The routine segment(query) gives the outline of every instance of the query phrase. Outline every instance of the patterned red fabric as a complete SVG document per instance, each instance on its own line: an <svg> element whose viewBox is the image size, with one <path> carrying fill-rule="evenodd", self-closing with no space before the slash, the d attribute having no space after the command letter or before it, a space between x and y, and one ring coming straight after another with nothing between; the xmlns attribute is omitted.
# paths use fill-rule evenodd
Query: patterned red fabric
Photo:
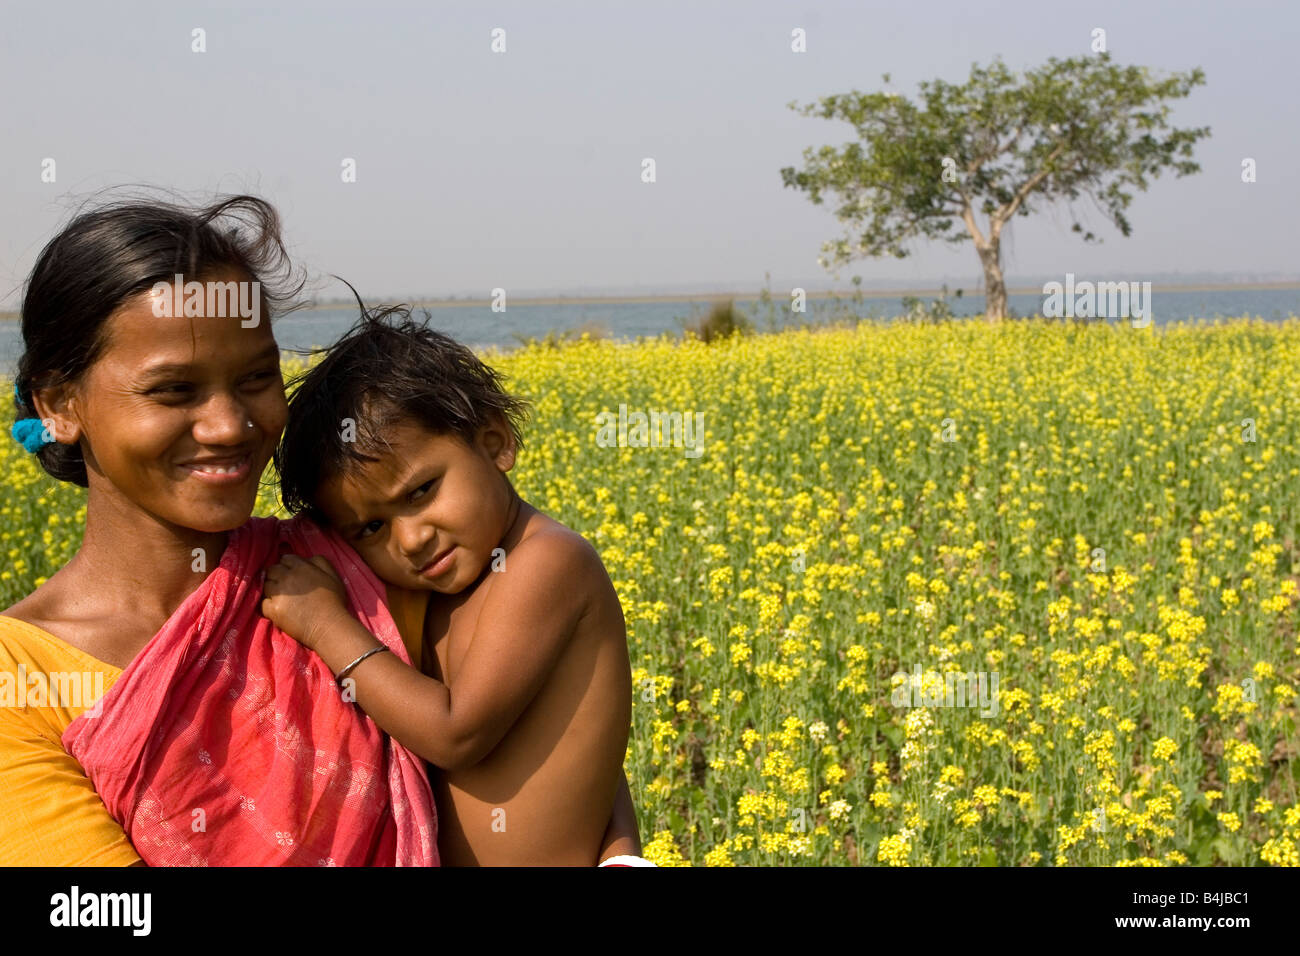
<svg viewBox="0 0 1300 956"><path fill-rule="evenodd" d="M345 582L352 614L406 663L410 659L384 602L384 586L339 536L304 519L254 518L231 533L219 565L140 652L94 710L81 715L63 733L63 745L79 762L144 861L150 865L380 865L419 866L438 865L434 800L421 759L387 736L353 703L345 701L326 664L261 615L263 571L289 550L305 558L326 555Z"/></svg>

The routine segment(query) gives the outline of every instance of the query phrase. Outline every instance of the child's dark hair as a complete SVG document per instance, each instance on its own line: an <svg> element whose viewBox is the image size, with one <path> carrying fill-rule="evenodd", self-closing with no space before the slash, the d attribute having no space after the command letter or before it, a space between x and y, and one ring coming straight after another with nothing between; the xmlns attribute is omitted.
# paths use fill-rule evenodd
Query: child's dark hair
<svg viewBox="0 0 1300 956"><path fill-rule="evenodd" d="M15 418L34 417L33 390L77 381L101 357L106 343L108 318L130 299L148 291L158 281L172 282L175 272L200 280L224 268L238 268L261 283L263 313L270 316L292 311L286 304L302 290L303 282L291 266L281 239L280 219L272 205L254 196L238 195L197 207L158 198L151 193L101 203L78 213L41 251L27 280L23 297L21 327L24 349L16 370ZM49 442L36 453L42 468L54 478L86 487L89 481L80 446Z"/></svg>
<svg viewBox="0 0 1300 956"><path fill-rule="evenodd" d="M423 323L412 319L408 308L399 306L370 311L362 307L361 319L316 364L288 382L289 414L283 438L272 459L279 477L283 505L290 514L304 513L323 524L315 498L323 482L346 473L358 463L378 461L375 453L387 446L386 430L406 418L437 434L452 434L472 445L481 427L498 420L511 430L518 448L523 446L521 426L527 415L528 403L505 392L500 374L481 361L470 349L428 326L428 313ZM356 433L346 436L345 419L353 421Z"/></svg>

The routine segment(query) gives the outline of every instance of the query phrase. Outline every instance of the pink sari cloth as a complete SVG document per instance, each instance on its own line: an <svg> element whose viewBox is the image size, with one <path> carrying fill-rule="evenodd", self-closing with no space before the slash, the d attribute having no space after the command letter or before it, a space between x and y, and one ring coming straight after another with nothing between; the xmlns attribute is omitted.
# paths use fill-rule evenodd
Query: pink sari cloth
<svg viewBox="0 0 1300 956"><path fill-rule="evenodd" d="M341 538L301 517L290 521L255 517L231 533L219 565L139 653L96 707L75 719L62 736L65 749L76 758L144 861L150 865L340 865L437 866L436 819L432 792L420 758L384 734L354 703L345 701L327 665L261 615L262 572L288 550L302 556L325 555L345 582L351 613L406 663L411 662L385 602L385 587Z"/></svg>

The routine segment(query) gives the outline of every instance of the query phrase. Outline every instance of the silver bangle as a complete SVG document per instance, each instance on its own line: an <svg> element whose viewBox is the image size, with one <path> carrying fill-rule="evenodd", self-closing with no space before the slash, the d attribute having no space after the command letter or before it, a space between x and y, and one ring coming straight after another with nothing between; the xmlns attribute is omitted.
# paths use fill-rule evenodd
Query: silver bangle
<svg viewBox="0 0 1300 956"><path fill-rule="evenodd" d="M359 664L372 655L389 650L386 645L381 645L364 653L343 668L336 677L336 682L341 683Z"/></svg>

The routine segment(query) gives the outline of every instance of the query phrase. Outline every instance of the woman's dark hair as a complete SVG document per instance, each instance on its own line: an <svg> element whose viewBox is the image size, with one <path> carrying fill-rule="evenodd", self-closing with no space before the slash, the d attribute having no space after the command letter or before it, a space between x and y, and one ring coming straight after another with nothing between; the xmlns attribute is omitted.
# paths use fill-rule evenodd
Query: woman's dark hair
<svg viewBox="0 0 1300 956"><path fill-rule="evenodd" d="M325 519L314 499L323 481L345 474L358 463L377 461L376 453L389 446L384 433L399 421L410 420L437 434L452 434L472 445L481 427L492 422L504 423L522 448L521 424L527 417L528 403L504 391L500 374L481 361L470 349L446 335L427 327L428 312L423 323L412 320L408 307L397 306L368 312L362 304L361 319L314 365L289 381L289 419L273 460L279 476L282 502L290 514L304 513L323 524ZM351 419L355 432L345 427L346 419Z"/></svg>
<svg viewBox="0 0 1300 956"><path fill-rule="evenodd" d="M15 404L17 419L35 416L31 391L75 381L99 359L107 340L107 319L128 300L179 274L198 281L230 267L243 270L262 285L262 313L269 317L292 310L284 306L303 289L303 279L296 280L281 239L280 219L270 203L249 195L237 195L199 207L139 197L116 200L77 214L42 250L25 285L20 317L24 347L15 378L18 394ZM89 483L80 447L50 442L36 453L42 467L53 477L85 487Z"/></svg>

